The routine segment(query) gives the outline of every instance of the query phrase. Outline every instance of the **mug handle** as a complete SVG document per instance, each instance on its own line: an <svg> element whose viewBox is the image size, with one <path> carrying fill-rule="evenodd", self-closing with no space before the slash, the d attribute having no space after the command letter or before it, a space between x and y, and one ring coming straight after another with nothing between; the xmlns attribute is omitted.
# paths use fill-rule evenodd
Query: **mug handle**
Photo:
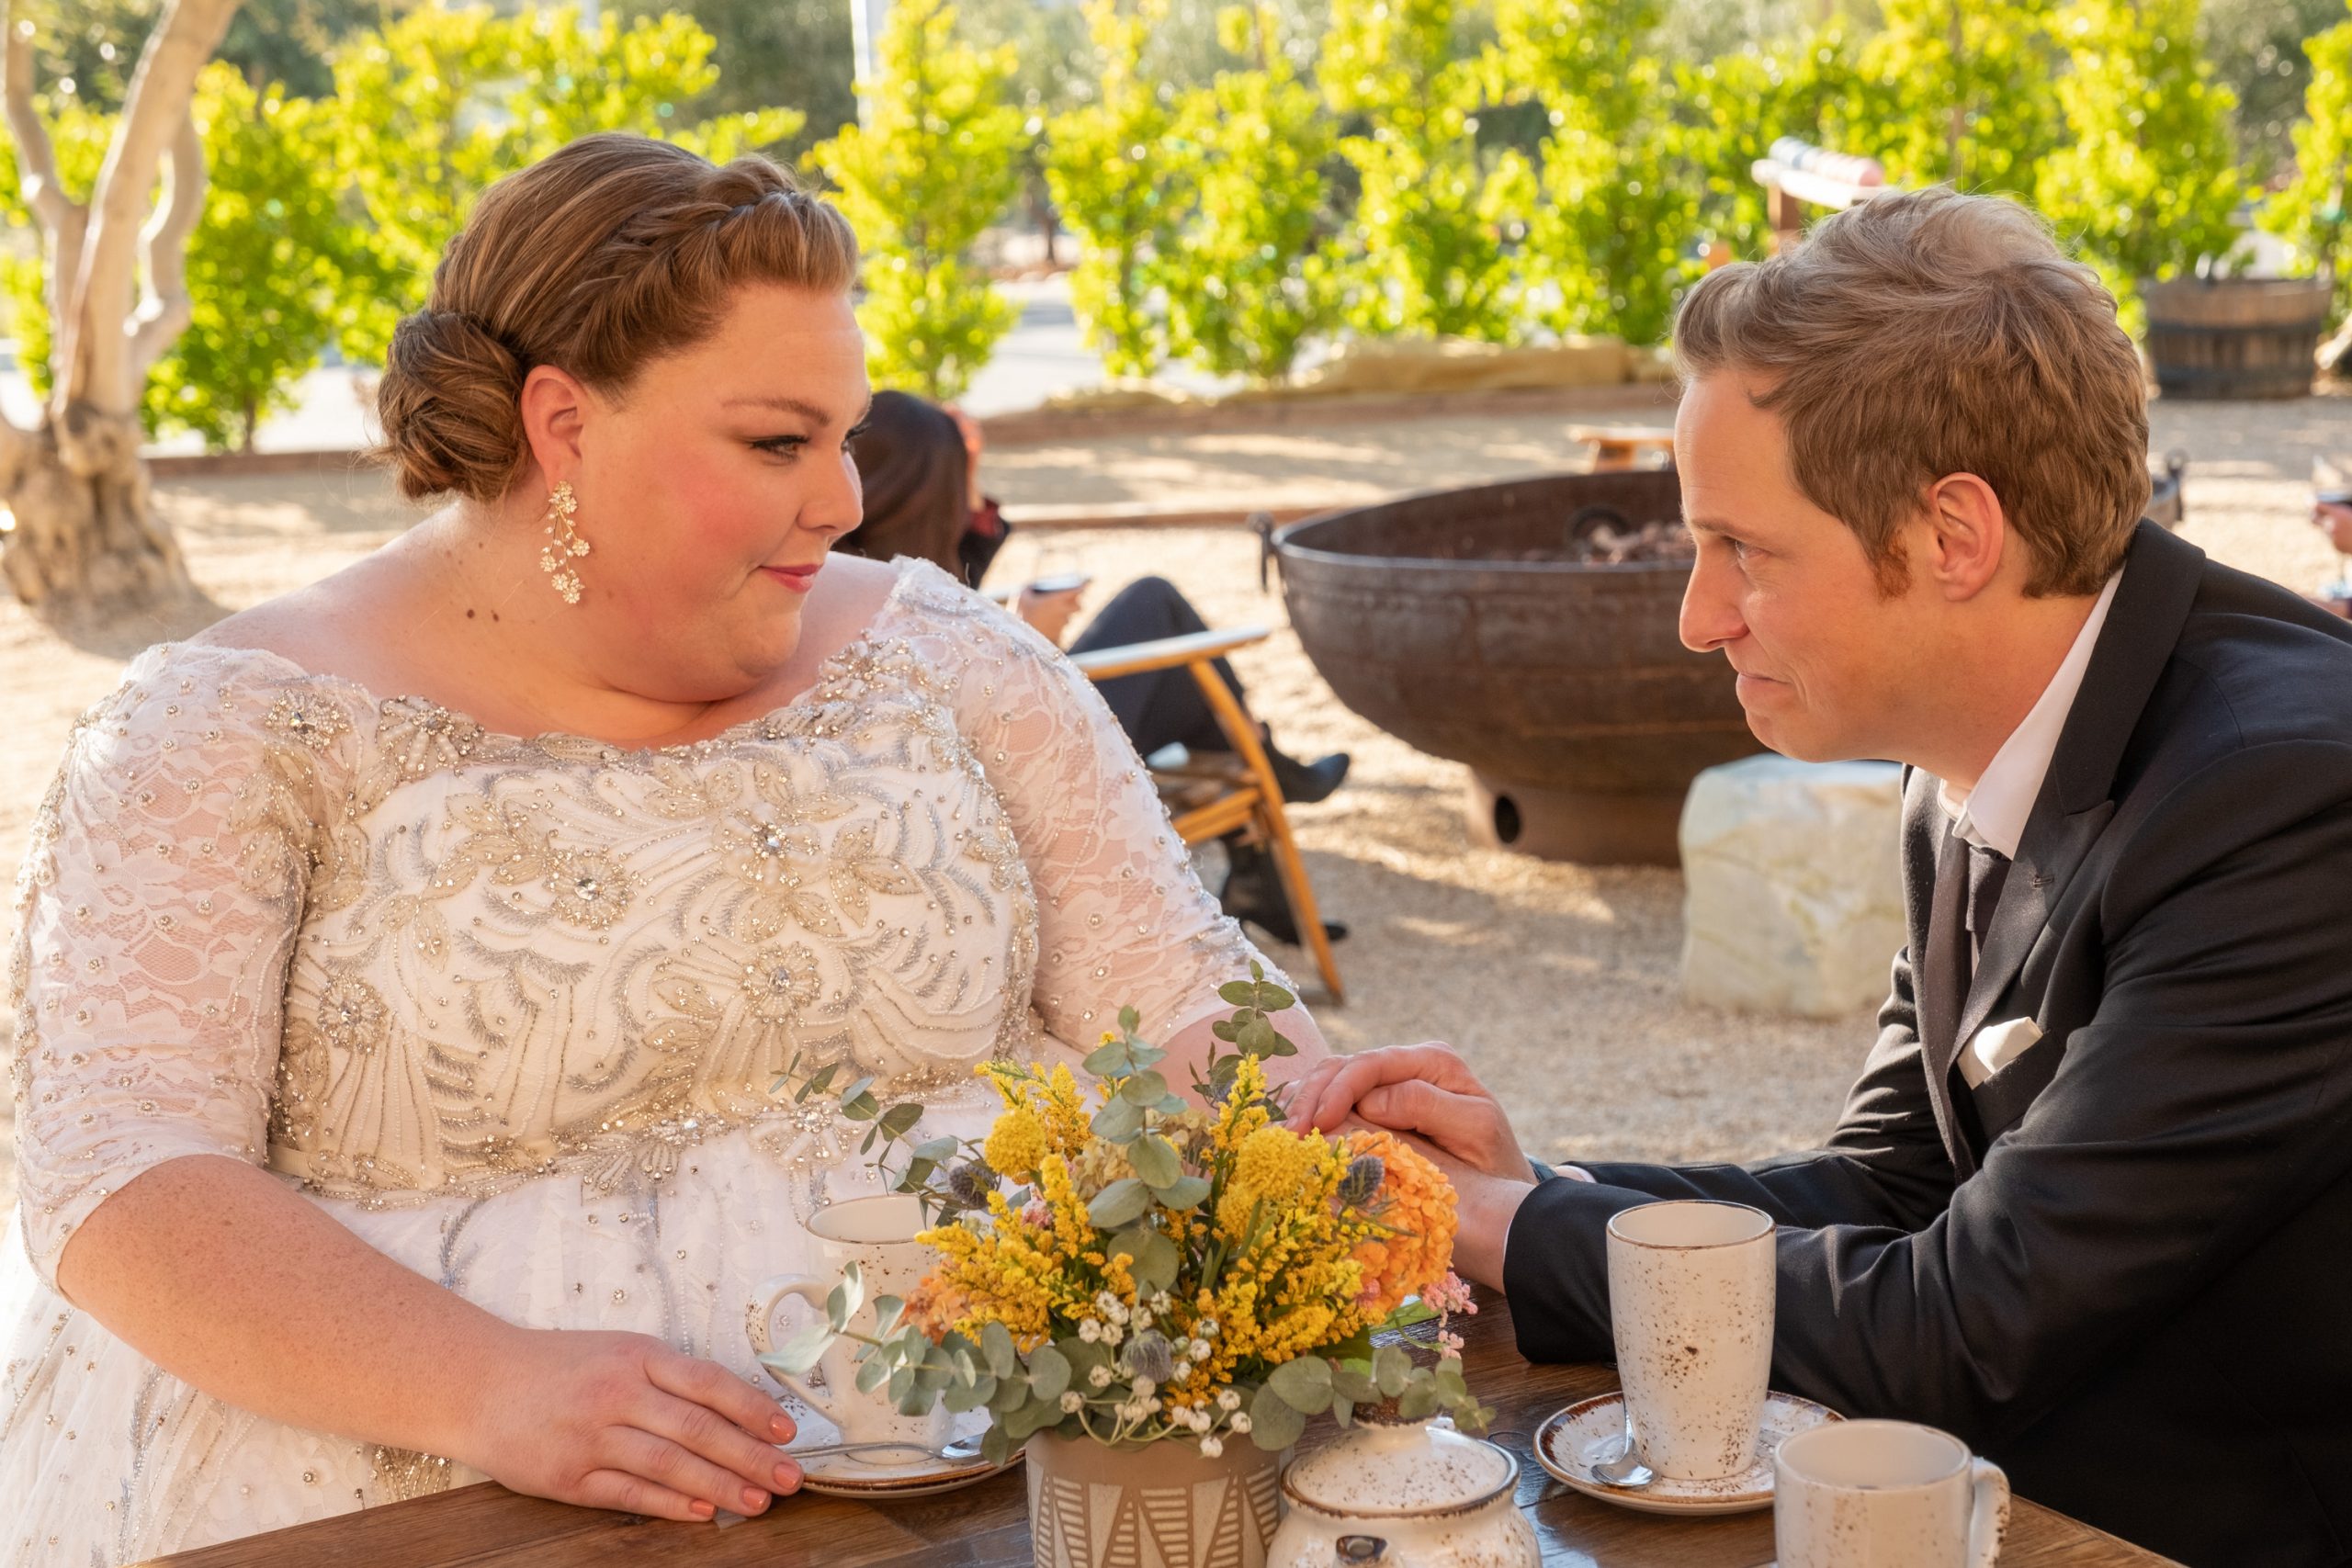
<svg viewBox="0 0 2352 1568"><path fill-rule="evenodd" d="M766 1280L758 1287L757 1303L746 1327L755 1354L763 1356L773 1353L772 1323L776 1309L787 1296L797 1296L810 1303L821 1316L825 1313L831 1285L813 1277L803 1275L782 1275ZM797 1377L762 1364L763 1370L774 1380L811 1406L839 1428L846 1430L843 1416L832 1403L817 1393Z"/></svg>
<svg viewBox="0 0 2352 1568"><path fill-rule="evenodd" d="M2011 1497L2007 1477L1998 1466L1982 1458L1972 1461L1971 1479L1973 1498L1969 1533L1969 1568L1994 1568L2009 1520Z"/></svg>

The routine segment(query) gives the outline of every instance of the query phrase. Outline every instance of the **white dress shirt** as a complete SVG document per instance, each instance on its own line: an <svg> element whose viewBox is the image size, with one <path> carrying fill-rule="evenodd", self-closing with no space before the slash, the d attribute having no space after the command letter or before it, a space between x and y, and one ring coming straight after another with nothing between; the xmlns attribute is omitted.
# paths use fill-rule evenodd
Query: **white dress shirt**
<svg viewBox="0 0 2352 1568"><path fill-rule="evenodd" d="M1952 831L1964 841L2014 859L2121 577L2120 569L2108 579L2073 645L2028 715L2003 742L1973 790L1957 789L1948 781L1939 785L1939 805L1952 823Z"/></svg>

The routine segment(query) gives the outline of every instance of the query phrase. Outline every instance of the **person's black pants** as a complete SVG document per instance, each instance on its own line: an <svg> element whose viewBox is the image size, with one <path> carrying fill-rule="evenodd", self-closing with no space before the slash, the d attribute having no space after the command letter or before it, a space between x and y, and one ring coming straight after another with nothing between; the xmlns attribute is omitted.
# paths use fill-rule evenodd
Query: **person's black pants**
<svg viewBox="0 0 2352 1568"><path fill-rule="evenodd" d="M1114 678L1099 683L1100 692L1140 756L1147 756L1173 742L1194 751L1225 751L1232 749L1189 669L1178 668ZM1175 585L1159 577L1145 577L1119 591L1069 648L1073 654L1199 633L1209 628ZM1214 665L1238 698L1243 688L1227 660L1217 659Z"/></svg>

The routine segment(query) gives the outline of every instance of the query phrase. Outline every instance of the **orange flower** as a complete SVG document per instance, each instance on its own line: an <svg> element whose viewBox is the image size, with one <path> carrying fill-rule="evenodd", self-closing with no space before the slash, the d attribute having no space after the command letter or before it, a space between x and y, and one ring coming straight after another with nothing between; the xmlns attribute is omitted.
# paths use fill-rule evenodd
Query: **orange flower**
<svg viewBox="0 0 2352 1568"><path fill-rule="evenodd" d="M1346 1147L1350 1158L1376 1156L1385 1167L1380 1189L1363 1211L1384 1226L1383 1232L1361 1244L1351 1255L1363 1269L1359 1304L1374 1323L1385 1318L1407 1298L1442 1283L1449 1270L1457 1223L1455 1194L1443 1172L1401 1140L1386 1131L1370 1130L1352 1134Z"/></svg>

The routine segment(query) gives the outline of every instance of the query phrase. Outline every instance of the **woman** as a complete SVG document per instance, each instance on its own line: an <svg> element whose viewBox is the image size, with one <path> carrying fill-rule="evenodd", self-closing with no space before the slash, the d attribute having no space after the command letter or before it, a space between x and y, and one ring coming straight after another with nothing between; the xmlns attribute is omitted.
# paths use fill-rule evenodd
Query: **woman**
<svg viewBox="0 0 2352 1568"><path fill-rule="evenodd" d="M853 447L865 494L865 521L842 548L879 560L909 557L933 561L976 587L1011 531L995 502L985 496L978 479L979 433L968 419L908 393L879 391ZM1194 752L1227 752L1230 744L1190 671L1175 669L1115 678L1099 684L1104 701L1138 753L1146 757L1171 744ZM1123 588L1068 647L1077 654L1200 633L1207 625L1174 584L1150 575ZM1283 942L1297 944L1300 934L1272 858L1237 835L1227 840L1230 869L1219 900L1228 915L1255 922ZM1261 730L1278 786L1291 804L1314 804L1329 797L1345 779L1351 759L1340 752L1304 763L1281 751L1262 723ZM1080 588L1046 589L1022 587L1012 608L1047 640L1059 646L1075 614ZM1244 688L1229 663L1219 658L1215 666L1238 698ZM1347 935L1345 925L1325 922L1333 941Z"/></svg>
<svg viewBox="0 0 2352 1568"><path fill-rule="evenodd" d="M830 1192L873 1181L852 1124L771 1092L786 1064L846 1063L887 1099L924 1100L927 1135L985 1125L974 1063L1091 1040L1125 1002L1181 1054L1204 1055L1216 993L1254 954L1196 885L1135 759L1086 683L1044 644L933 569L827 558L861 505L847 444L866 403L863 345L848 306L855 245L841 218L759 159L717 167L665 143L605 135L576 143L489 191L395 340L379 397L387 452L405 494L458 499L379 553L319 583L143 655L77 729L28 860L16 960L21 1248L8 1247L0 1303L14 1328L0 1399L0 1561L121 1563L487 1475L526 1493L684 1519L756 1509L797 1483L786 1414L758 1387L743 1322L762 1277L814 1267L803 1224ZM1318 1057L1309 1021L1284 1026Z"/></svg>

